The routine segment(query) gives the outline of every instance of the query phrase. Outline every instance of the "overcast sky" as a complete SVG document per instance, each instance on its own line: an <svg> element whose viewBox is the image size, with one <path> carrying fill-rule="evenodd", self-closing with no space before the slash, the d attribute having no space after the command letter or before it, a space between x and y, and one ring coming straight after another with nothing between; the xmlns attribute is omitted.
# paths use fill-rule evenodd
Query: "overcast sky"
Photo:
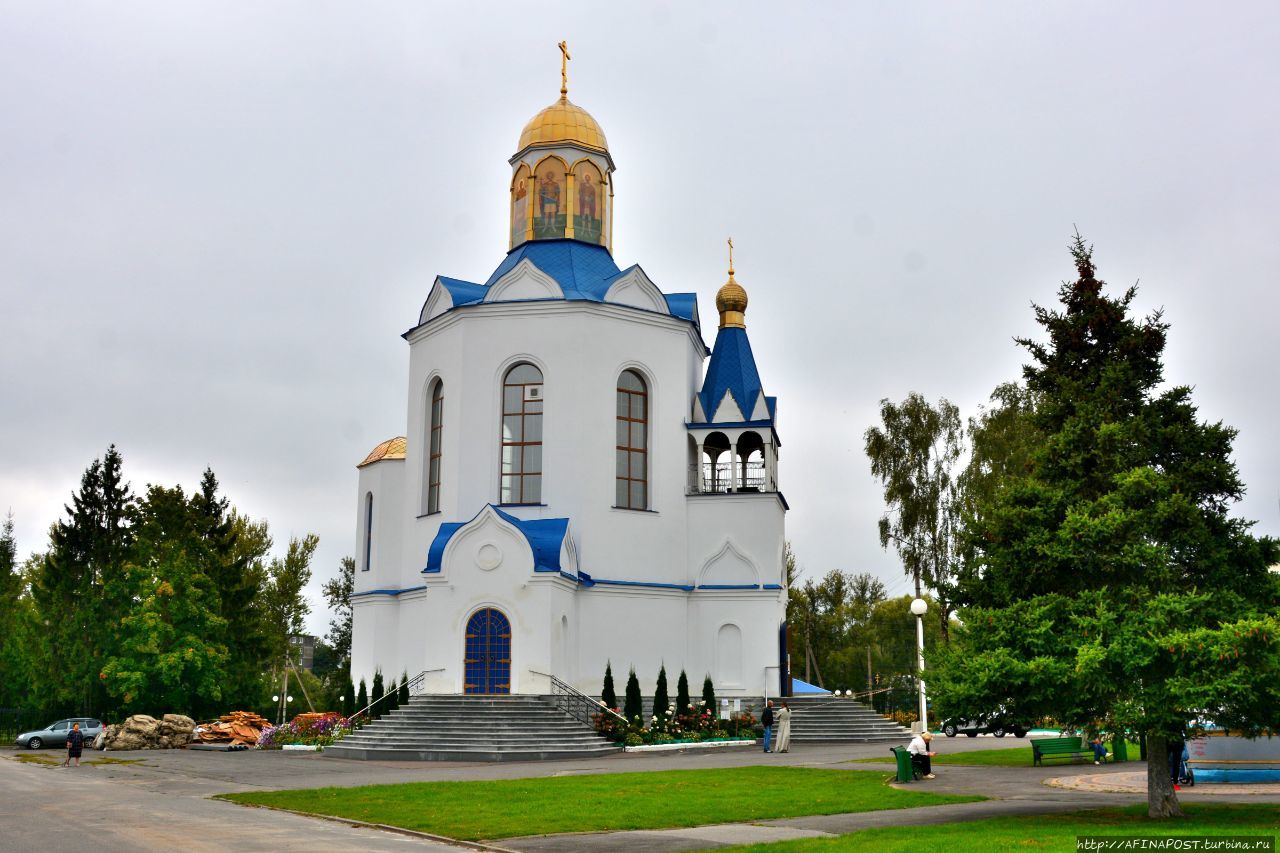
<svg viewBox="0 0 1280 853"><path fill-rule="evenodd" d="M1073 270L1066 246L1075 226L1096 248L1097 267L1114 291L1140 280L1139 310L1166 309L1168 380L1192 386L1203 417L1237 426L1236 457L1249 494L1235 512L1280 536L1280 400L1276 393L1276 272L1280 267L1280 6L1274 3L817 3L525 4L273 2L0 2L0 512L12 507L21 554L41 550L85 467L115 442L136 492L150 482L194 486L211 465L237 508L270 522L278 549L307 531L319 534L310 627L322 634L327 621L318 587L354 549L356 463L380 440L406 432L407 345L398 335L413 325L435 274L483 281L506 253L508 162L525 121L559 95L559 40L570 43L570 97L602 123L616 164L615 260L640 264L664 292L698 291L708 344L714 339L714 294L725 279L725 237L734 236L737 277L751 295L746 321L767 393L778 396L788 537L809 577L834 569L875 572L903 593L901 565L876 540L882 501L861 446L881 398L948 397L970 416L998 382L1017 378L1024 359L1012 336L1038 334L1029 304L1050 302Z"/></svg>

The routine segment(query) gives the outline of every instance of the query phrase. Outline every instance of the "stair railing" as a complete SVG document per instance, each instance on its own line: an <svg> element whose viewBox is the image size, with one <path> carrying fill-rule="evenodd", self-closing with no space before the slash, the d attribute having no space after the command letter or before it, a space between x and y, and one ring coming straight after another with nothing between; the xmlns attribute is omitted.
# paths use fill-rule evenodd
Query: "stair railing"
<svg viewBox="0 0 1280 853"><path fill-rule="evenodd" d="M625 717L602 702L584 694L553 675L530 669L529 672L549 678L551 688L551 695L557 707L579 721L589 725L593 723L592 714L603 713L613 717L625 727L628 723Z"/></svg>
<svg viewBox="0 0 1280 853"><path fill-rule="evenodd" d="M409 689L410 695L419 695L422 691L422 687L426 677L429 673L441 671L444 667L433 670L424 670L407 682ZM394 694L388 692L358 711L351 715L349 719L353 721L366 714L376 705L385 701Z"/></svg>

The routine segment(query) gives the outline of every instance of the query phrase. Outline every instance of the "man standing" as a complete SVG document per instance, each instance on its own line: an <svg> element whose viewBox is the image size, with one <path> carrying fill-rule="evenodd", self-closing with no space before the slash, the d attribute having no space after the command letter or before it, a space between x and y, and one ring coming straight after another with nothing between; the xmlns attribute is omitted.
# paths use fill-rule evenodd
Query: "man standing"
<svg viewBox="0 0 1280 853"><path fill-rule="evenodd" d="M769 754L771 744L772 732L774 720L773 701L767 700L765 709L762 714L761 721L763 728L763 751Z"/></svg>
<svg viewBox="0 0 1280 853"><path fill-rule="evenodd" d="M926 730L912 739L908 747L913 767L919 770L923 779L934 779L936 775L931 772L931 758L938 754L928 749L929 743L932 739L932 734Z"/></svg>

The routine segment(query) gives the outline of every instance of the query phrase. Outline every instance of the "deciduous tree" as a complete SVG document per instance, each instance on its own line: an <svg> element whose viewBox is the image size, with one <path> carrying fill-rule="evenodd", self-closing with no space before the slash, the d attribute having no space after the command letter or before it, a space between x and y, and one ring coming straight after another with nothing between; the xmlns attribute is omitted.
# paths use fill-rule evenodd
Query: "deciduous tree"
<svg viewBox="0 0 1280 853"><path fill-rule="evenodd" d="M879 521L880 543L886 549L892 544L914 584L916 597L921 597L926 589L934 590L938 598L937 615L944 639L948 637L952 580L955 573L955 529L954 470L963 451L961 421L958 408L943 397L935 407L914 391L899 406L881 399L881 425L865 431L865 451L871 463L871 472L883 485L886 511Z"/></svg>

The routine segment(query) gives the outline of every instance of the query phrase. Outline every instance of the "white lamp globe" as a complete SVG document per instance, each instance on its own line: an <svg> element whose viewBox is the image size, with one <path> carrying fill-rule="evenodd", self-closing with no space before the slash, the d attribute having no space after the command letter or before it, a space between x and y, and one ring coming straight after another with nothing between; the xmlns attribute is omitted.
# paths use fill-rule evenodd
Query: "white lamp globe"
<svg viewBox="0 0 1280 853"><path fill-rule="evenodd" d="M911 601L910 610L913 615L922 616L927 612L927 603L922 599L918 598Z"/></svg>
<svg viewBox="0 0 1280 853"><path fill-rule="evenodd" d="M290 695L291 696L286 696L286 702L292 702L294 698Z"/></svg>
<svg viewBox="0 0 1280 853"><path fill-rule="evenodd" d="M277 695L273 695L272 697L272 701L274 702L278 702L279 700L279 696Z"/></svg>

